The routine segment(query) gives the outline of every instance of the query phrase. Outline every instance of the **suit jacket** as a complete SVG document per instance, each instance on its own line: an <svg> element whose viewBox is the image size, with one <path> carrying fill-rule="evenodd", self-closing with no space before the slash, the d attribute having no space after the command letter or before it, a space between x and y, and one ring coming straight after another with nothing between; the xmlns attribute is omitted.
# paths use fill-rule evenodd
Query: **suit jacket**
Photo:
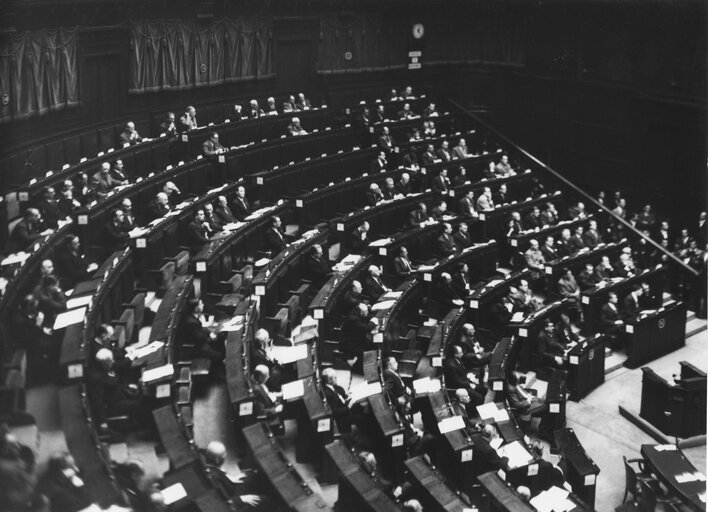
<svg viewBox="0 0 708 512"><path fill-rule="evenodd" d="M220 151L224 149L220 143L215 143L210 139L208 139L202 143L202 151L205 156L211 156L216 154Z"/></svg>
<svg viewBox="0 0 708 512"><path fill-rule="evenodd" d="M406 387L401 378L397 373L389 369L384 369L383 374L385 390L393 404L399 397L407 395Z"/></svg>
<svg viewBox="0 0 708 512"><path fill-rule="evenodd" d="M604 267L599 263L595 268L594 274L597 282L613 277L613 269Z"/></svg>
<svg viewBox="0 0 708 512"><path fill-rule="evenodd" d="M354 307L359 305L362 301L363 297L361 293L355 293L351 289L346 291L342 297L342 308L343 313L348 314L351 312Z"/></svg>
<svg viewBox="0 0 708 512"><path fill-rule="evenodd" d="M234 217L240 221L244 221L247 216L250 215L250 205L247 198L242 199L237 197L232 203L232 210Z"/></svg>
<svg viewBox="0 0 708 512"><path fill-rule="evenodd" d="M375 279L369 274L364 280L362 284L363 294L368 297L375 301L387 291L384 287L384 284L381 280L381 278Z"/></svg>
<svg viewBox="0 0 708 512"><path fill-rule="evenodd" d="M254 404L254 411L257 417L265 415L268 418L272 418L277 416L276 405L270 397L268 393L261 384L254 382L253 386Z"/></svg>
<svg viewBox="0 0 708 512"><path fill-rule="evenodd" d="M477 211L488 211L494 209L494 204L491 198L490 198L485 194L481 194L477 200Z"/></svg>
<svg viewBox="0 0 708 512"><path fill-rule="evenodd" d="M61 472L52 472L41 476L36 489L43 494L50 502L52 510L71 512L78 512L87 508L94 502L93 498L85 485L81 486L76 485L65 475Z"/></svg>
<svg viewBox="0 0 708 512"><path fill-rule="evenodd" d="M150 203L147 209L147 216L146 218L147 222L163 217L170 211L169 206L161 206L154 198Z"/></svg>
<svg viewBox="0 0 708 512"><path fill-rule="evenodd" d="M595 276L594 272L588 272L584 270L578 275L577 282L579 287L581 291L584 291L594 287L597 282L599 282Z"/></svg>
<svg viewBox="0 0 708 512"><path fill-rule="evenodd" d="M87 271L87 264L82 255L73 253L68 251L63 251L55 256L56 271L57 275L62 279L62 286L66 289L72 289L79 282L88 278L89 274Z"/></svg>
<svg viewBox="0 0 708 512"><path fill-rule="evenodd" d="M398 277L409 277L412 271L412 266L409 260L404 260L400 255L394 259L394 275Z"/></svg>
<svg viewBox="0 0 708 512"><path fill-rule="evenodd" d="M246 113L247 117L250 118L257 118L264 114L263 110L259 108L250 108L250 106Z"/></svg>
<svg viewBox="0 0 708 512"><path fill-rule="evenodd" d="M573 252L572 247L569 241L565 241L561 239L557 241L556 246L557 253L561 257L570 256Z"/></svg>
<svg viewBox="0 0 708 512"><path fill-rule="evenodd" d="M493 202L498 205L502 205L507 203L509 202L507 193L503 193L498 191L497 192L493 194Z"/></svg>
<svg viewBox="0 0 708 512"><path fill-rule="evenodd" d="M470 246L471 245L471 241L469 236L469 232L465 233L458 231L453 234L453 241L458 250L461 250Z"/></svg>
<svg viewBox="0 0 708 512"><path fill-rule="evenodd" d="M123 250L126 246L129 236L126 232L124 232L121 226L117 226L112 220L106 223L104 230L104 240L108 254L118 250Z"/></svg>
<svg viewBox="0 0 708 512"><path fill-rule="evenodd" d="M635 318L640 314L640 309L637 299L636 301L634 297L630 292L625 298L622 304L622 308L625 318L630 320Z"/></svg>
<svg viewBox="0 0 708 512"><path fill-rule="evenodd" d="M398 193L395 187L394 185L394 187L390 189L384 186L385 187L381 189L383 199L385 200L389 200L394 199L397 193Z"/></svg>
<svg viewBox="0 0 708 512"><path fill-rule="evenodd" d="M470 284L469 277L465 273L457 271L452 277L452 286L454 291L459 298L465 297L469 294L468 288Z"/></svg>
<svg viewBox="0 0 708 512"><path fill-rule="evenodd" d="M452 154L453 158L458 159L463 159L467 158L468 155L467 148L463 148L459 146L455 146L452 151Z"/></svg>
<svg viewBox="0 0 708 512"><path fill-rule="evenodd" d="M210 342L210 331L202 326L201 321L192 314L188 313L183 316L181 320L179 332L180 340L181 338L180 345L187 344L194 345L196 353L200 352L202 348L207 346ZM186 357L188 358L195 357L195 354L182 354L182 357Z"/></svg>
<svg viewBox="0 0 708 512"><path fill-rule="evenodd" d="M550 335L544 331L542 331L538 334L537 343L537 353L543 356L562 356L565 348L558 340L554 334Z"/></svg>
<svg viewBox="0 0 708 512"><path fill-rule="evenodd" d="M439 148L436 153L439 159L440 159L445 162L452 160L452 156L449 150L446 150L442 148Z"/></svg>
<svg viewBox="0 0 708 512"><path fill-rule="evenodd" d="M570 239L569 242L569 246L572 254L579 251L585 247L585 244L583 238L577 235L573 235Z"/></svg>
<svg viewBox="0 0 708 512"><path fill-rule="evenodd" d="M382 162L378 157L371 162L370 167L371 172L379 172L384 169L386 169L386 164Z"/></svg>
<svg viewBox="0 0 708 512"><path fill-rule="evenodd" d="M367 318L361 318L357 310L352 310L343 322L341 332L341 342L342 350L346 355L362 357L363 352L369 348L370 344L368 338L369 330Z"/></svg>
<svg viewBox="0 0 708 512"><path fill-rule="evenodd" d="M337 385L331 386L327 384L322 384L323 393L332 413L334 419L340 432L344 432L346 433L351 431L351 417L349 408L346 404L346 393L343 387Z"/></svg>
<svg viewBox="0 0 708 512"><path fill-rule="evenodd" d="M365 250L368 245L369 241L368 232L362 240L362 234L357 228L350 234L349 245L349 252L356 254L362 254Z"/></svg>
<svg viewBox="0 0 708 512"><path fill-rule="evenodd" d="M462 197L458 202L458 213L461 215L473 215L475 211L474 205L472 201L471 201L466 197Z"/></svg>
<svg viewBox="0 0 708 512"><path fill-rule="evenodd" d="M40 233L37 227L30 224L26 219L22 219L16 224L11 233L7 245L7 251L11 253L25 250L34 242L41 237Z"/></svg>
<svg viewBox="0 0 708 512"><path fill-rule="evenodd" d="M286 248L287 242L286 244L285 238L281 231L273 227L267 229L264 235L266 251L267 250L271 251L272 256L274 256Z"/></svg>
<svg viewBox="0 0 708 512"><path fill-rule="evenodd" d="M555 248L551 247L550 248L546 245L545 244L540 247L541 252L543 255L546 261L552 261L557 259L560 257L558 253Z"/></svg>
<svg viewBox="0 0 708 512"><path fill-rule="evenodd" d="M42 199L37 204L37 209L41 212L43 220L44 220L48 227L56 228L58 224L58 220L66 218L59 209L58 201L47 201L46 199Z"/></svg>
<svg viewBox="0 0 708 512"><path fill-rule="evenodd" d="M366 203L370 206L374 206L384 199L383 194L380 192L369 190L366 193Z"/></svg>
<svg viewBox="0 0 708 512"><path fill-rule="evenodd" d="M381 135L378 140L378 147L384 151L391 153L393 150L394 143L393 138L389 135Z"/></svg>
<svg viewBox="0 0 708 512"><path fill-rule="evenodd" d="M417 155L413 151L409 151L403 155L401 160L401 164L404 168L409 169L417 167L419 164Z"/></svg>
<svg viewBox="0 0 708 512"><path fill-rule="evenodd" d="M547 225L555 225L558 221L557 215L552 213L545 210L541 212L540 216L542 225L546 226Z"/></svg>
<svg viewBox="0 0 708 512"><path fill-rule="evenodd" d="M443 233L436 241L435 250L436 248L436 253L443 256L447 256L453 254L456 250L454 242L452 235L447 235Z"/></svg>
<svg viewBox="0 0 708 512"><path fill-rule="evenodd" d="M542 227L542 224L540 215L534 217L531 213L524 217L524 228L528 230Z"/></svg>
<svg viewBox="0 0 708 512"><path fill-rule="evenodd" d="M121 184L109 175L103 176L100 171L91 177L90 182L91 186L99 197L104 197L116 187Z"/></svg>
<svg viewBox="0 0 708 512"><path fill-rule="evenodd" d="M199 222L194 220L186 227L185 240L188 246L189 246L193 249L198 249L200 248L209 241L209 239L206 228Z"/></svg>
<svg viewBox="0 0 708 512"><path fill-rule="evenodd" d="M331 268L324 255L322 257L318 258L311 254L305 259L304 272L303 271L305 278L310 280L316 284L323 284L327 279Z"/></svg>
<svg viewBox="0 0 708 512"><path fill-rule="evenodd" d="M444 306L448 308L453 306L453 300L457 300L461 299L453 287L452 282L448 283L444 281L440 281L435 287L434 294L437 301Z"/></svg>
<svg viewBox="0 0 708 512"><path fill-rule="evenodd" d="M616 308L616 306L611 306L608 302L601 307L600 314L600 322L602 326L606 330L610 328L614 328L616 320L621 320L619 313Z"/></svg>
<svg viewBox="0 0 708 512"><path fill-rule="evenodd" d="M450 182L448 178L438 175L433 178L431 185L432 190L435 192L442 193L446 192L450 190Z"/></svg>
<svg viewBox="0 0 708 512"><path fill-rule="evenodd" d="M411 192L411 187L410 182L406 183L405 185L399 181L400 182L397 182L395 186L397 193L399 193L405 196L409 195Z"/></svg>
<svg viewBox="0 0 708 512"><path fill-rule="evenodd" d="M134 216L132 212L129 214L124 212L124 217L123 221L121 225L121 229L126 232L133 230L136 226L136 221Z"/></svg>
<svg viewBox="0 0 708 512"><path fill-rule="evenodd" d="M410 227L414 228L419 227L422 222L426 222L430 217L426 214L422 214L421 210L416 209L410 213L409 218L409 223Z"/></svg>
<svg viewBox="0 0 708 512"><path fill-rule="evenodd" d="M470 388L470 382L467 376L468 372L462 362L451 356L445 358L444 367L445 386L451 389Z"/></svg>
<svg viewBox="0 0 708 512"><path fill-rule="evenodd" d="M423 165L431 165L435 162L436 156L434 153L427 151L425 152L424 152L421 158Z"/></svg>
<svg viewBox="0 0 708 512"><path fill-rule="evenodd" d="M525 260L528 267L535 270L539 270L538 267L545 265L545 258L540 250L533 251L530 247L524 254Z"/></svg>
<svg viewBox="0 0 708 512"><path fill-rule="evenodd" d="M477 476L492 471L496 472L500 469L505 469L508 459L500 457L496 451L490 445L486 438L479 434L474 434L471 436L473 443L474 474Z"/></svg>
<svg viewBox="0 0 708 512"><path fill-rule="evenodd" d="M570 280L566 279L560 279L558 282L558 291L561 296L566 297L572 296L574 294L578 291L578 287L577 283L574 279Z"/></svg>
<svg viewBox="0 0 708 512"><path fill-rule="evenodd" d="M583 239L585 246L591 249L595 248L602 241L600 236L597 230L586 230L583 235Z"/></svg>
<svg viewBox="0 0 708 512"><path fill-rule="evenodd" d="M232 223L236 221L236 219L231 209L227 206L219 206L213 211L217 219L218 219L222 226L228 224Z"/></svg>

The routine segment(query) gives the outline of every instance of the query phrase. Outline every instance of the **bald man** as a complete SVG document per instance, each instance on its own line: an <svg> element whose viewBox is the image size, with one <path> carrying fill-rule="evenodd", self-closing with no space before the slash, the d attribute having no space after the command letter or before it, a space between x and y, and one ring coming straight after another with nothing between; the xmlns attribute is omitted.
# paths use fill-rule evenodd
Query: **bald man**
<svg viewBox="0 0 708 512"><path fill-rule="evenodd" d="M130 120L126 125L125 130L121 133L120 137L123 143L127 143L133 145L143 141L143 138L139 134L135 128L135 124Z"/></svg>
<svg viewBox="0 0 708 512"><path fill-rule="evenodd" d="M241 508L248 505L248 510L267 510L267 498L258 494L244 494L244 492L254 492L254 483L248 475L228 475L222 468L225 461L227 453L225 445L219 441L211 441L202 452L205 460L205 464L213 478L219 486L224 494L232 499L235 503L238 511L243 509Z"/></svg>
<svg viewBox="0 0 708 512"><path fill-rule="evenodd" d="M28 208L22 220L17 223L13 229L8 240L7 249L8 253L13 253L26 250L36 241L42 237L42 224L40 211L34 208Z"/></svg>

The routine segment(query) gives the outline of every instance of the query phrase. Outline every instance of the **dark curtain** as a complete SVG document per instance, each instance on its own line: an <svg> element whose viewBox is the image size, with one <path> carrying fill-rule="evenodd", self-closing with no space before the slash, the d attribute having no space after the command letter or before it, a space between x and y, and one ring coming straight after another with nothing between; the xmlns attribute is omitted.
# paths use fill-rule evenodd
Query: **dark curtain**
<svg viewBox="0 0 708 512"><path fill-rule="evenodd" d="M133 23L131 31L131 93L178 89L220 84L224 82L272 77L274 73L271 55L272 51L271 19L245 18L237 20L226 19L217 21L207 26L200 26L195 23L182 21L166 21Z"/></svg>
<svg viewBox="0 0 708 512"><path fill-rule="evenodd" d="M18 120L66 107L78 105L78 68L77 61L78 29L58 28L20 34L7 39L0 40L0 95L4 98L7 93L8 104L0 110L0 121Z"/></svg>

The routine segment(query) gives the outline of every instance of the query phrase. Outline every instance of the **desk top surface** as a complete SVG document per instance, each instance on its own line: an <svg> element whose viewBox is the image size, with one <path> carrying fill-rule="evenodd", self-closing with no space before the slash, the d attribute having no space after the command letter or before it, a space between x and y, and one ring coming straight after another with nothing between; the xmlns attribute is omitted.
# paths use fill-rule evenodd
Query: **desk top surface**
<svg viewBox="0 0 708 512"><path fill-rule="evenodd" d="M659 479L674 493L683 501L697 510L706 510L706 488L705 475L699 472L678 448L673 445L641 445L641 454L656 473ZM698 477L703 479L696 479Z"/></svg>

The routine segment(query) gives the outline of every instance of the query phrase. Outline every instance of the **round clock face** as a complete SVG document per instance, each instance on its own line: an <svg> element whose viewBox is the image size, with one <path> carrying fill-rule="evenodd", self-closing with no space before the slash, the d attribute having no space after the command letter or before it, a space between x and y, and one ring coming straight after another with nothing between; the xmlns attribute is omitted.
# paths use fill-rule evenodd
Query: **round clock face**
<svg viewBox="0 0 708 512"><path fill-rule="evenodd" d="M419 39L423 37L424 33L424 28L423 24L419 23L417 23L413 25L413 36L417 39Z"/></svg>

